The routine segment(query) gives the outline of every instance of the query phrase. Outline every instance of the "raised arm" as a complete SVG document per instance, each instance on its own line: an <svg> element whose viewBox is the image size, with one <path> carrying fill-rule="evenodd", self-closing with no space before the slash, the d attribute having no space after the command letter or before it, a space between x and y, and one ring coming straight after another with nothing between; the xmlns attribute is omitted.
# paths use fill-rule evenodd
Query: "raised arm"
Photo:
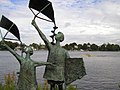
<svg viewBox="0 0 120 90"><path fill-rule="evenodd" d="M35 21L36 20L32 20L32 25L35 27L39 34L42 39L46 45L49 50L51 46L51 43L49 41L39 28Z"/></svg>
<svg viewBox="0 0 120 90"><path fill-rule="evenodd" d="M6 44L5 43L3 39L2 43L4 47L5 46L9 51L10 52L15 56L20 63L21 63L22 57L19 55L12 49Z"/></svg>

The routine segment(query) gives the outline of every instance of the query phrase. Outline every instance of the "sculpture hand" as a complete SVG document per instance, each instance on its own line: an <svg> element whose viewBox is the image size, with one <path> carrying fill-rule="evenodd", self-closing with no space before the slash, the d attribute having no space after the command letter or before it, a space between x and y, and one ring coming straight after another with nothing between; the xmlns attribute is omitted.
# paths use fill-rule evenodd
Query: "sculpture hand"
<svg viewBox="0 0 120 90"><path fill-rule="evenodd" d="M31 24L34 26L36 26L36 24L35 19L33 19Z"/></svg>
<svg viewBox="0 0 120 90"><path fill-rule="evenodd" d="M1 44L1 45L5 46L5 42L4 39L2 39Z"/></svg>
<svg viewBox="0 0 120 90"><path fill-rule="evenodd" d="M46 66L47 65L50 65L55 66L53 63L47 62Z"/></svg>
<svg viewBox="0 0 120 90"><path fill-rule="evenodd" d="M51 65L55 67L56 67L56 66L53 62Z"/></svg>
<svg viewBox="0 0 120 90"><path fill-rule="evenodd" d="M1 45L3 45L3 47L5 43L3 38L1 30L0 31L0 35L2 40L1 41Z"/></svg>
<svg viewBox="0 0 120 90"><path fill-rule="evenodd" d="M56 65L52 63L48 62L46 62L46 65L50 65L55 67Z"/></svg>

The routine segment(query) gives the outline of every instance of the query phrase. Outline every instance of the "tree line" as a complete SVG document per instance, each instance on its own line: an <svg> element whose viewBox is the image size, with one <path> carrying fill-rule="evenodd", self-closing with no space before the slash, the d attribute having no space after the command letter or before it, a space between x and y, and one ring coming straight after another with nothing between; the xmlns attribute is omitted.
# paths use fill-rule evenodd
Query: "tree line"
<svg viewBox="0 0 120 90"><path fill-rule="evenodd" d="M120 45L116 44L111 44L109 43L105 44L105 43L101 45L97 45L93 43L93 44L88 43L78 44L74 42L75 43L66 44L63 46L61 46L67 50L72 50L87 51L120 51ZM5 43L11 47L13 49L20 49L21 45L18 43L17 42L5 41ZM46 46L41 44L40 44L33 43L29 45L32 46L33 49L36 50L46 49ZM2 42L0 42L0 50L7 50L2 44Z"/></svg>
<svg viewBox="0 0 120 90"><path fill-rule="evenodd" d="M82 44L70 43L71 44L67 44L64 46L63 47L68 50L77 50L90 51L120 51L120 45L116 44L111 44L109 43L105 44L105 43L101 45L97 45L93 43L94 44L86 43Z"/></svg>

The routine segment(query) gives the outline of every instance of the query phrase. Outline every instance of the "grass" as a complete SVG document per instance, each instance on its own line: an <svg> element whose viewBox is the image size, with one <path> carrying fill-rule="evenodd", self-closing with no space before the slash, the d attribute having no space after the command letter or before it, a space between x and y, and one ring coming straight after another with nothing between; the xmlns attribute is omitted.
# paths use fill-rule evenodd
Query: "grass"
<svg viewBox="0 0 120 90"><path fill-rule="evenodd" d="M4 75L4 79L5 83L4 84L0 83L0 90L15 90L16 86L16 76L14 72L11 74L9 73ZM49 87L48 82L47 84L47 80L45 80L43 85L39 84L38 86L38 90L50 90ZM67 90L77 90L77 88L72 85L68 86ZM56 89L57 90L58 90L57 86Z"/></svg>
<svg viewBox="0 0 120 90"><path fill-rule="evenodd" d="M68 86L67 90L79 90L77 88L72 85Z"/></svg>
<svg viewBox="0 0 120 90"><path fill-rule="evenodd" d="M4 84L0 84L0 90L15 90L16 85L16 81L15 74L14 71L11 75L10 73L6 75L5 73L4 78L5 83Z"/></svg>

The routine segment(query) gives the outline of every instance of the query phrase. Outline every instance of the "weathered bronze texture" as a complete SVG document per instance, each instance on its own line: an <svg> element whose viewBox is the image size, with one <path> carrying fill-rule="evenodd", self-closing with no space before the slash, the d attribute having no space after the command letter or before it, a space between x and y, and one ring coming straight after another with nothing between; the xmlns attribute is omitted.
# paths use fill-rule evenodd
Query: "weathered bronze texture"
<svg viewBox="0 0 120 90"><path fill-rule="evenodd" d="M31 47L29 46L28 45L25 49L24 47L24 53L25 51L26 55L25 57L21 56L18 54L6 44L5 43L3 40L3 45L15 56L18 61L20 65L20 70L19 74L18 79L16 90L35 90L39 89L37 88L36 73L36 67L44 65L50 65L50 63L46 62L39 62L33 61L30 57L33 53L33 51Z"/></svg>

